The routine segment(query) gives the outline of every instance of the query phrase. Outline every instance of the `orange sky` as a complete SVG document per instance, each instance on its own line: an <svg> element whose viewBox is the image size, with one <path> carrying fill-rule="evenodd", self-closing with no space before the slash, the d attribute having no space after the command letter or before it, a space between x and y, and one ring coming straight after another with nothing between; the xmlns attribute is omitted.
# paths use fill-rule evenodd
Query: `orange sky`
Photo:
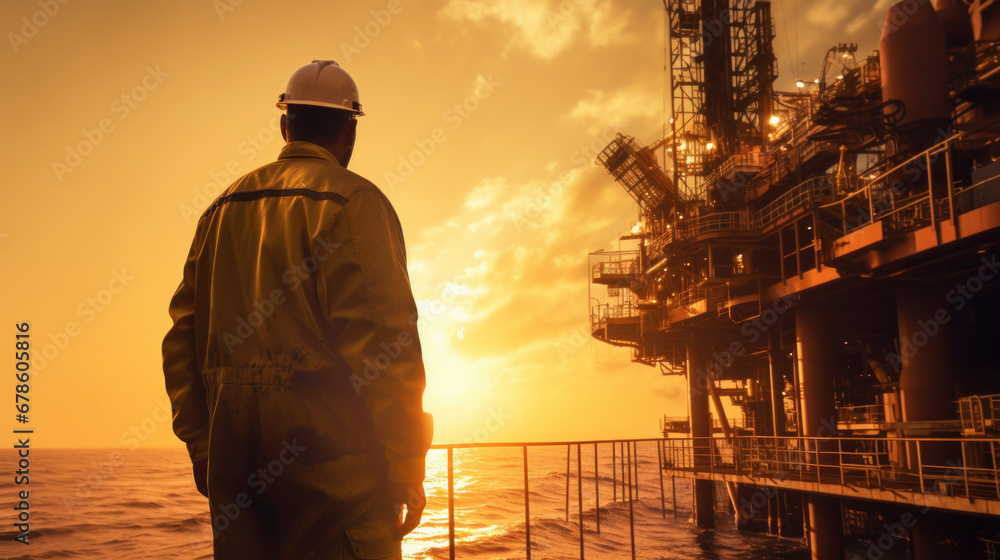
<svg viewBox="0 0 1000 560"><path fill-rule="evenodd" d="M436 416L436 442L654 437L662 413L686 415L684 381L629 362L629 353L589 339L586 254L596 249L612 249L637 218L637 207L592 159L620 129L649 144L659 137L663 121L663 14L661 1L410 0L342 2L279 2L259 0L148 1L141 2L18 0L0 6L0 28L8 39L1 51L0 93L7 108L0 235L2 315L12 345L15 322L31 321L37 356L31 390L34 445L53 447L180 446L170 428L160 365L160 342L170 323L166 307L178 281L199 213L237 176L274 159L282 146L273 103L293 70L315 58L337 59L358 82L365 111L351 168L383 187L404 225L414 295L426 320L420 325L429 382L424 406ZM867 52L876 47L879 20L889 2L854 10L861 0L807 2L775 2L782 87L794 82L793 67L811 80L831 42L852 38Z"/></svg>

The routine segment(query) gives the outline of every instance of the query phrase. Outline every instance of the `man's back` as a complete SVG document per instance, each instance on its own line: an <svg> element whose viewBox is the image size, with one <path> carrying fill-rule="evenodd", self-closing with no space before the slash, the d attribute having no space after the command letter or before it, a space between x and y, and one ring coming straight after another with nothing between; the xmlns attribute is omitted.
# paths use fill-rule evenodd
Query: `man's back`
<svg viewBox="0 0 1000 560"><path fill-rule="evenodd" d="M360 558L384 558L399 550L391 484L418 484L423 478L423 459L430 442L430 422L421 409L424 375L416 329L416 311L407 276L401 228L390 203L374 185L343 168L331 153L312 143L292 141L275 161L246 175L215 201L200 219L182 283L170 305L175 324L164 340L164 370L175 413L174 430L188 445L194 463L208 458L208 489L216 534L216 558L322 558L346 539Z"/></svg>

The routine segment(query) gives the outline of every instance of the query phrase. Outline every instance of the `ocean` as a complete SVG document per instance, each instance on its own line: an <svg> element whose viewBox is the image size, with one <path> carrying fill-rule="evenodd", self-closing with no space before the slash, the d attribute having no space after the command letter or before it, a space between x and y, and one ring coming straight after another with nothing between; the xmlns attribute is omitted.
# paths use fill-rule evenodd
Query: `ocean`
<svg viewBox="0 0 1000 560"><path fill-rule="evenodd" d="M21 486L14 486L14 455L5 451L0 492L4 522L0 534L0 558L25 560L66 558L83 559L212 559L210 519L207 500L195 491L186 454L180 449L96 450L37 450L31 451L30 545L15 542L13 503ZM672 513L670 476L664 476L665 519L662 512L655 444L638 443L638 500L632 501L637 559L775 559L802 558L802 544L734 529L732 520L719 515L716 530L699 530L690 521L690 481L676 480L678 517ZM477 560L526 558L525 543L522 452L519 448L458 449L454 453L456 558ZM571 453L569 520L566 515L566 447L529 447L529 471L532 559L579 559L579 535L575 446ZM629 503L621 498L621 472L617 472L617 496L613 495L611 445L603 444L599 451L600 534L597 530L593 445L582 446L585 558L630 558ZM428 454L426 487L428 503L421 525L404 542L404 559L448 559L447 457L444 450L433 450Z"/></svg>

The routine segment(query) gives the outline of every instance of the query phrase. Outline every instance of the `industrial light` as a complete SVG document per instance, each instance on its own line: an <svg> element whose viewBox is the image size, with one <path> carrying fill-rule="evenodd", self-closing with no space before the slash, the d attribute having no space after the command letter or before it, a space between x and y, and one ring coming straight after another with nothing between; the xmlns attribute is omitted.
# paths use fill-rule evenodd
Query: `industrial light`
<svg viewBox="0 0 1000 560"><path fill-rule="evenodd" d="M714 150L715 146L714 143L710 142L709 141L706 145L706 149L710 151L713 150Z"/></svg>
<svg viewBox="0 0 1000 560"><path fill-rule="evenodd" d="M769 120L769 123L773 126L777 126L781 121L780 117L776 115L772 115Z"/></svg>
<svg viewBox="0 0 1000 560"><path fill-rule="evenodd" d="M837 80L843 80L844 76L842 75L838 75L837 78Z"/></svg>
<svg viewBox="0 0 1000 560"><path fill-rule="evenodd" d="M805 83L801 80L797 80L799 81L796 81L796 86L799 88L803 88L805 87Z"/></svg>
<svg viewBox="0 0 1000 560"><path fill-rule="evenodd" d="M640 222L635 225L631 230L632 235L633 234L637 234L643 230L644 224L641 220Z"/></svg>

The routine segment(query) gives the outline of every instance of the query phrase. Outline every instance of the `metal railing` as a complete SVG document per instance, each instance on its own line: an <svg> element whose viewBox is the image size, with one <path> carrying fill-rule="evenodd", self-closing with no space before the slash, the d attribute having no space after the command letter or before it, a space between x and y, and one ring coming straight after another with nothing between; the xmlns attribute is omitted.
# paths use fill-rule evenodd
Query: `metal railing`
<svg viewBox="0 0 1000 560"><path fill-rule="evenodd" d="M823 175L808 180L787 191L765 207L757 211L754 215L752 223L753 228L765 228L773 224L783 217L788 217L798 210L806 207L812 203L820 201L824 197L832 194L833 176Z"/></svg>
<svg viewBox="0 0 1000 560"><path fill-rule="evenodd" d="M638 257L627 261L610 261L600 262L595 265L593 274L595 280L607 275L614 276L630 276L638 274L639 268Z"/></svg>
<svg viewBox="0 0 1000 560"><path fill-rule="evenodd" d="M550 447L565 447L567 455L566 494L566 520L570 519L570 500L571 488L570 459L575 448L576 464L576 490L578 506L577 510L579 530L579 559L585 559L585 542L583 500L583 461L590 458L583 455L583 447L593 448L593 473L596 526L597 534L601 532L600 474L598 457L601 446L612 446L612 501L617 503L619 496L622 502L628 501L631 558L636 559L635 516L633 500L639 500L638 457L639 443L662 442L662 438L646 439L570 441L556 442L525 442L436 444L431 446L431 450L447 450L448 514L448 536L449 558L454 560L456 556L456 541L454 467L454 450L461 450L491 448L522 449L522 494L524 502L524 516L525 552L527 560L532 559L531 534L531 513L529 465L529 448ZM663 470L658 468L661 516L666 519L666 506L663 476ZM657 463L663 464L662 446L657 444ZM676 490L674 487L673 512L676 518Z"/></svg>
<svg viewBox="0 0 1000 560"><path fill-rule="evenodd" d="M596 312L595 317L599 325L602 324L608 319L615 319L636 318L640 316L639 306L634 300L627 300L619 304L601 304L596 307Z"/></svg>
<svg viewBox="0 0 1000 560"><path fill-rule="evenodd" d="M764 153L758 150L754 150L746 153L737 154L727 159L712 171L706 178L706 188L716 184L722 181L726 181L733 177L738 172L746 173L748 175L753 175L760 172L767 163L767 159Z"/></svg>
<svg viewBox="0 0 1000 560"><path fill-rule="evenodd" d="M884 489L893 491L932 492L973 499L1000 500L1000 471L997 466L1000 455L1000 438L876 438L736 436L732 438L709 437L699 438L675 438L664 440L664 468L698 473L740 475L752 477ZM908 468L899 465L909 463Z"/></svg>
<svg viewBox="0 0 1000 560"><path fill-rule="evenodd" d="M982 435L988 431L993 431L1000 428L1000 395L974 395L961 398L958 402L959 415L962 427L964 433Z"/></svg>
<svg viewBox="0 0 1000 560"><path fill-rule="evenodd" d="M691 305L708 297L708 292L700 284L669 297L666 303L666 309L674 309Z"/></svg>
<svg viewBox="0 0 1000 560"><path fill-rule="evenodd" d="M981 539L984 545L986 556L986 560L1000 560L1000 541L984 538Z"/></svg>
<svg viewBox="0 0 1000 560"><path fill-rule="evenodd" d="M678 238L683 239L700 236L705 234L726 231L745 231L749 229L749 220L746 212L722 212L704 215L678 222L677 231Z"/></svg>
<svg viewBox="0 0 1000 560"><path fill-rule="evenodd" d="M825 207L839 207L843 222L843 235L879 220L886 220L892 231L908 231L928 225L935 226L937 222L955 217L955 199L951 145L961 138L962 134L958 133L897 165L876 175L863 187ZM892 179L904 175L910 176L915 171L926 183L926 190L910 193L904 182ZM946 195L939 200L933 198L935 169L944 168Z"/></svg>
<svg viewBox="0 0 1000 560"><path fill-rule="evenodd" d="M690 421L688 417L670 417L665 415L660 422L660 431L671 431L675 433L690 433ZM747 424L745 418L727 418L729 428L740 429L746 428ZM718 419L712 419L712 426L713 430L722 431L722 422Z"/></svg>
<svg viewBox="0 0 1000 560"><path fill-rule="evenodd" d="M845 407L837 407L836 414L838 423L853 423L878 424L886 422L884 405L878 404L876 405L865 405Z"/></svg>

